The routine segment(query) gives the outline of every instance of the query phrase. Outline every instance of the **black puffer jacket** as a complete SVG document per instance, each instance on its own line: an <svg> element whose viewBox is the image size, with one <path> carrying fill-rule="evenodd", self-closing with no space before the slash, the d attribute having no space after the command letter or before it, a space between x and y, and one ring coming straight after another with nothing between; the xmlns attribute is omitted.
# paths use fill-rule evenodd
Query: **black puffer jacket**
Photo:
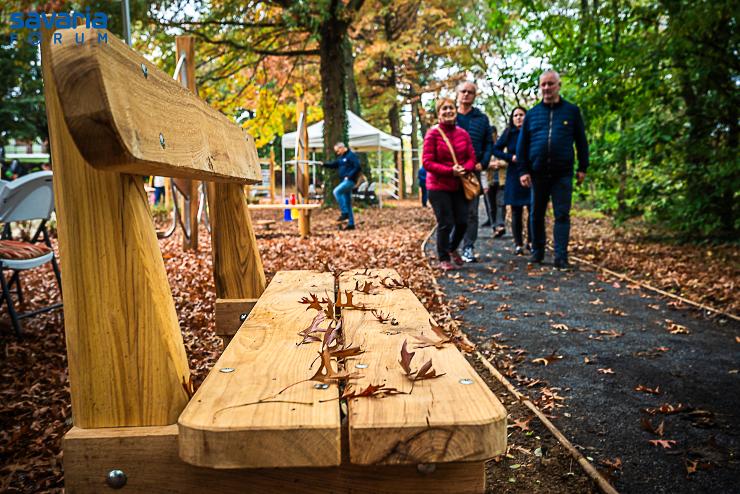
<svg viewBox="0 0 740 494"><path fill-rule="evenodd" d="M547 105L541 102L527 112L519 136L516 153L519 166L519 175L534 173L561 176L573 175L574 161L574 142L577 149L579 172L585 172L588 166L589 154L583 119L578 106L561 99L558 103Z"/></svg>
<svg viewBox="0 0 740 494"><path fill-rule="evenodd" d="M457 118L457 125L467 131L471 138L475 152L477 162L481 163L483 169L487 169L489 165L492 153L493 142L492 141L492 131L489 119L486 115L477 108L473 107L470 112L464 115L458 113Z"/></svg>

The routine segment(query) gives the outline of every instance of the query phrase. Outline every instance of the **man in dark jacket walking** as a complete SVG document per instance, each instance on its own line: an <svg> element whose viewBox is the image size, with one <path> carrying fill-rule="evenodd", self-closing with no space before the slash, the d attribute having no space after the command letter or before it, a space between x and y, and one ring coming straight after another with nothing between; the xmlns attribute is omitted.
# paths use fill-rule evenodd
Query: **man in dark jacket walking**
<svg viewBox="0 0 740 494"><path fill-rule="evenodd" d="M578 106L564 100L559 94L561 84L559 74L552 69L541 74L539 81L542 101L527 112L518 140L516 154L520 169L520 181L523 186L532 188L532 263L540 263L544 260L545 239L545 217L548 201L552 199L554 218L554 231L555 267L559 269L569 269L567 250L569 238L574 165L574 143L577 150L578 163L577 176L578 186L584 181L588 165L589 153L583 120Z"/></svg>
<svg viewBox="0 0 740 494"><path fill-rule="evenodd" d="M331 162L326 162L322 165L328 168L338 169L340 183L334 188L333 193L339 205L341 213L337 221L342 221L347 220L348 222L344 230L355 230L355 225L352 207L352 191L359 176L361 169L360 163L358 157L342 142L335 144L334 149L337 159Z"/></svg>
<svg viewBox="0 0 740 494"><path fill-rule="evenodd" d="M491 126L488 117L477 108L472 106L475 100L477 88L473 82L467 81L460 84L457 89L457 125L468 132L471 138L476 157L475 172L480 182L480 172L488 168L493 147ZM466 262L475 262L474 245L477 239L479 196L468 203L468 224L462 244L463 248L461 258Z"/></svg>

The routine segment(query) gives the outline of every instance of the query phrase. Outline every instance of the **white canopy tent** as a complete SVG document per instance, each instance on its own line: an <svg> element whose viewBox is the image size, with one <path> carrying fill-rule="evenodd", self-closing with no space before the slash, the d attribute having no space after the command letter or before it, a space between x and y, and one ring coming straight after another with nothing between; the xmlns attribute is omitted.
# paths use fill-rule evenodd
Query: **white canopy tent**
<svg viewBox="0 0 740 494"><path fill-rule="evenodd" d="M374 127L352 112L347 111L349 140L348 145L352 150L360 152L376 152L378 165L376 169L378 173L380 184L378 196L382 206L383 169L381 167L381 152L385 150L390 151L402 151L401 139L386 133ZM308 137L308 147L310 151L323 151L324 139L323 132L324 122L322 121L307 127ZM298 142L298 131L282 135L282 173L285 177L285 149L296 149ZM285 197L285 189L283 184L283 200ZM398 188L398 177L394 187Z"/></svg>

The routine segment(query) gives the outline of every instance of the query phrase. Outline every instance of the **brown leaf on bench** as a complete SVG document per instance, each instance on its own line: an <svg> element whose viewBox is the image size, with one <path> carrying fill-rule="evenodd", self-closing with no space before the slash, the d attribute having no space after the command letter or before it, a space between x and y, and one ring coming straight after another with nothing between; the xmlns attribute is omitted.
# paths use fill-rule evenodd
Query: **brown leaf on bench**
<svg viewBox="0 0 740 494"><path fill-rule="evenodd" d="M342 337L342 321L341 319L335 324L332 322L329 327L325 332L322 344L322 350L330 348L336 340L339 345L343 344Z"/></svg>
<svg viewBox="0 0 740 494"><path fill-rule="evenodd" d="M367 310L365 304L359 305L355 305L353 301L353 292L348 290L343 291L345 292L346 302L342 303L341 300L341 295L339 293L338 300L335 306L344 309Z"/></svg>
<svg viewBox="0 0 740 494"><path fill-rule="evenodd" d="M410 366L412 360L416 352L408 352L407 347L407 340L405 340L402 346L401 351L401 359L399 362L408 377L412 372Z"/></svg>
<svg viewBox="0 0 740 494"><path fill-rule="evenodd" d="M371 309L370 311L373 316L380 322L384 324L389 322L391 325L395 326L399 324L397 320L392 317L390 313L386 314L379 310Z"/></svg>
<svg viewBox="0 0 740 494"><path fill-rule="evenodd" d="M426 379L431 379L439 377L446 375L443 373L438 375L432 367L432 359L430 358L415 374L413 380L418 381Z"/></svg>
<svg viewBox="0 0 740 494"><path fill-rule="evenodd" d="M360 282L359 280L355 282L355 290L361 293L368 294L369 294L371 290L376 286L370 281L363 282L362 286L360 286Z"/></svg>
<svg viewBox="0 0 740 494"><path fill-rule="evenodd" d="M188 397L188 399L192 398L195 392L195 388L192 374L189 374L187 383L183 375L182 381L181 383Z"/></svg>
<svg viewBox="0 0 740 494"><path fill-rule="evenodd" d="M341 359L359 355L365 352L360 346L354 346L340 347L338 346L330 349L331 356L338 359Z"/></svg>
<svg viewBox="0 0 740 494"><path fill-rule="evenodd" d="M319 300L319 298L314 293L309 293L310 298L306 297L302 297L299 301L299 303L304 304L309 304L306 310L313 309L320 311L324 310L321 304L330 301L327 299L323 299Z"/></svg>
<svg viewBox="0 0 740 494"><path fill-rule="evenodd" d="M385 386L381 384L377 385L370 384L365 388L359 391L357 391L356 387L348 384L345 390L341 397L343 399L350 399L362 397L383 397L389 395L402 394L406 394L406 393L395 388Z"/></svg>
<svg viewBox="0 0 740 494"><path fill-rule="evenodd" d="M298 333L298 335L303 337L303 339L295 345L299 346L305 343L318 342L322 340L318 337L313 334L324 332L328 331L319 327L322 322L326 320L326 316L323 312L319 312L314 318L309 326L303 330Z"/></svg>
<svg viewBox="0 0 740 494"><path fill-rule="evenodd" d="M319 368L313 376L308 380L316 381L324 383L333 382L345 381L349 379L359 377L359 373L350 373L344 369L344 371L334 370L332 363L332 358L330 350L328 348L324 348L320 354L321 358L321 363Z"/></svg>
<svg viewBox="0 0 740 494"><path fill-rule="evenodd" d="M410 286L407 280L398 280L394 279L389 276L387 276L381 279L381 285L387 288L392 290L396 289L409 288Z"/></svg>

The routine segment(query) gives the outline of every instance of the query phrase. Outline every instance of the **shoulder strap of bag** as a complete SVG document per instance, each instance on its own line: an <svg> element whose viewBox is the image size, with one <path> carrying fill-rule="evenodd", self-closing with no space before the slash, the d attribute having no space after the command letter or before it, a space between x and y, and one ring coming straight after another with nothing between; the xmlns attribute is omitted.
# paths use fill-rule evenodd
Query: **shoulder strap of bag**
<svg viewBox="0 0 740 494"><path fill-rule="evenodd" d="M458 161L454 149L444 131L438 126L433 127L440 133L449 150L450 151L455 165L458 165Z"/></svg>

